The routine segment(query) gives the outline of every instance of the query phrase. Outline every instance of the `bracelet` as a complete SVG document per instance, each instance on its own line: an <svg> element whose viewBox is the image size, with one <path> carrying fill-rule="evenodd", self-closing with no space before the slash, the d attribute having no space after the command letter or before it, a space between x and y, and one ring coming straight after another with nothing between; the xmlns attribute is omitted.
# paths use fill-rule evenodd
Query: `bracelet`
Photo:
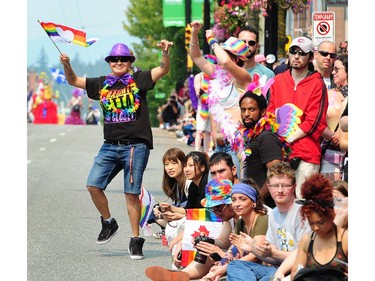
<svg viewBox="0 0 375 281"><path fill-rule="evenodd" d="M207 38L207 42L211 47L214 43L218 43L217 42L214 37L210 36Z"/></svg>
<svg viewBox="0 0 375 281"><path fill-rule="evenodd" d="M194 44L190 42L190 45L194 47L199 45L195 44Z"/></svg>
<svg viewBox="0 0 375 281"><path fill-rule="evenodd" d="M163 51L162 50L162 55L165 56L169 56L170 55L170 51L168 49L166 53Z"/></svg>

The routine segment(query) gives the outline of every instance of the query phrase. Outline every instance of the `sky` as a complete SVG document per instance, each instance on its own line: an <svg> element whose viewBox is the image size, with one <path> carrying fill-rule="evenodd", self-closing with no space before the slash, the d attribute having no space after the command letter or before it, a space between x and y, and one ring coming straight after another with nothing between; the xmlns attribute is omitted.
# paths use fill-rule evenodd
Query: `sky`
<svg viewBox="0 0 375 281"><path fill-rule="evenodd" d="M46 52L51 65L59 64L59 52L38 21L51 22L64 25L86 31L86 39L96 38L99 40L89 47L84 47L74 44L55 43L61 52L67 54L73 59L78 54L80 58L84 63L88 63L103 59L109 52L114 44L121 42L126 44L130 47L133 42L140 42L138 38L130 36L122 27L123 22L126 21L125 11L129 3L129 0L110 0L106 1L98 0L27 0L27 65L35 65L40 55L42 46Z"/></svg>

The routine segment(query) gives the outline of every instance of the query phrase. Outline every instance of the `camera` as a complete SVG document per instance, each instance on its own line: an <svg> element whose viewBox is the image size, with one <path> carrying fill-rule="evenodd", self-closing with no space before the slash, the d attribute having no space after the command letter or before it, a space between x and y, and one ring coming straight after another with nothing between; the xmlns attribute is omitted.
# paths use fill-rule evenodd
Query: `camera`
<svg viewBox="0 0 375 281"><path fill-rule="evenodd" d="M202 235L198 235L200 236L195 237L194 241L195 243L194 245L202 241L203 242L207 242L211 244L214 244L215 242L215 240L206 236ZM205 264L207 259L207 256L202 255L197 251L195 256L194 261L199 262L197 263Z"/></svg>

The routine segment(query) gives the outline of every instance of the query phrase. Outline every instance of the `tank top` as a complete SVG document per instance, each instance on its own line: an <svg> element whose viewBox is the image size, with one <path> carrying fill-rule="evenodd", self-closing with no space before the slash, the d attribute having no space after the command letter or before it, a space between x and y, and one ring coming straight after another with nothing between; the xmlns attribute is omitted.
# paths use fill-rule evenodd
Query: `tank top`
<svg viewBox="0 0 375 281"><path fill-rule="evenodd" d="M348 271L347 270L346 266L336 261L336 259L337 259L346 263L348 262L348 259L342 248L342 237L346 230L345 229L340 239L340 241L338 241L337 236L337 226L335 226L336 241L336 252L333 258L329 262L325 264L321 264L317 261L316 260L313 254L313 245L316 234L314 231L311 235L311 239L308 248L307 260L306 267L309 268L323 267L328 267L335 268L344 272Z"/></svg>
<svg viewBox="0 0 375 281"><path fill-rule="evenodd" d="M240 93L239 89L234 86L234 82L232 81L220 91L218 96L219 98L219 102L223 109L232 108L239 108L239 105Z"/></svg>

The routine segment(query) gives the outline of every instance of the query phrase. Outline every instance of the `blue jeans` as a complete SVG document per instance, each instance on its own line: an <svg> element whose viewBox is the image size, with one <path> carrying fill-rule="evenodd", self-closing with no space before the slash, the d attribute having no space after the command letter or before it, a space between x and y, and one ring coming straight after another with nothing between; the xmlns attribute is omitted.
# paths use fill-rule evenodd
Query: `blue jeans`
<svg viewBox="0 0 375 281"><path fill-rule="evenodd" d="M95 159L87 180L87 186L93 186L105 190L108 185L117 174L122 170L124 170L124 193L135 194L140 194L144 171L147 165L150 151L146 144L142 143L125 145L113 145L104 143L100 149L98 154Z"/></svg>
<svg viewBox="0 0 375 281"><path fill-rule="evenodd" d="M241 260L234 260L229 263L227 267L227 281L269 281L271 277L276 273L277 268L273 266L268 266L257 263L250 262Z"/></svg>
<svg viewBox="0 0 375 281"><path fill-rule="evenodd" d="M217 146L213 152L215 153L218 152L224 152L230 155L232 159L235 166L236 166L237 174L238 178L240 179L241 168L239 159L236 153L237 152L232 151L231 146L230 144L227 144L223 147Z"/></svg>

